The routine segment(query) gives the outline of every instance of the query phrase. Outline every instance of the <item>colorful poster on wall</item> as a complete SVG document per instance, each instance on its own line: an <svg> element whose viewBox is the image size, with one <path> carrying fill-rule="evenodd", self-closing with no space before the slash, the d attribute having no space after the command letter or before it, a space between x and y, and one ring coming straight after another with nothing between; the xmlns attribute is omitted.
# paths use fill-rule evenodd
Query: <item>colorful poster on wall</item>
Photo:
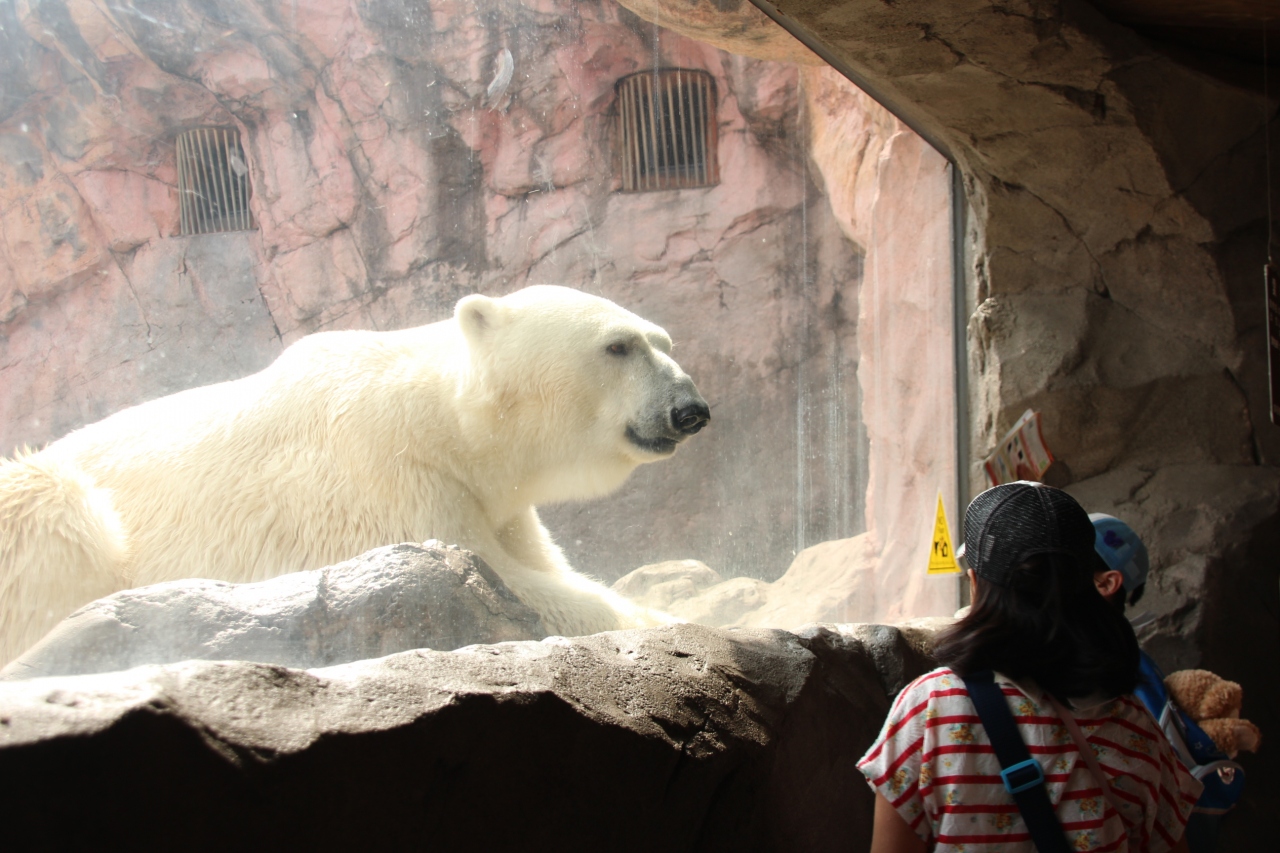
<svg viewBox="0 0 1280 853"><path fill-rule="evenodd" d="M1027 410L1004 437L994 453L985 460L984 466L992 486L1023 480L1039 482L1054 459L1043 438L1040 413Z"/></svg>

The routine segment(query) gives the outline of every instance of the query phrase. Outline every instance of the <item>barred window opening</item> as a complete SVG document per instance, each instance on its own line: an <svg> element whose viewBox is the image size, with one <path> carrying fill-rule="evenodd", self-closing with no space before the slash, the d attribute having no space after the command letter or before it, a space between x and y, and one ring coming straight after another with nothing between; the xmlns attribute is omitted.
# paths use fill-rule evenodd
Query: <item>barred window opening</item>
<svg viewBox="0 0 1280 853"><path fill-rule="evenodd" d="M182 235L248 230L253 227L249 211L250 190L247 161L236 128L199 128L180 134L177 139L177 161Z"/></svg>
<svg viewBox="0 0 1280 853"><path fill-rule="evenodd" d="M718 183L718 165L716 153L716 95L714 81L707 72L685 69L660 69L627 75L615 84L618 96L622 171L622 190L629 192L710 186Z"/></svg>

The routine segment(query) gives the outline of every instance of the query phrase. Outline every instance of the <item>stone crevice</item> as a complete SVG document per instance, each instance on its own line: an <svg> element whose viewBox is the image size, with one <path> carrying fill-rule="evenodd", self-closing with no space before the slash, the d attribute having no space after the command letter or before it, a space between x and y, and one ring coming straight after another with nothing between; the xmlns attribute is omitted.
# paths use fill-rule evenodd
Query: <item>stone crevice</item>
<svg viewBox="0 0 1280 853"><path fill-rule="evenodd" d="M1248 418L1248 442L1252 456L1252 465L1264 465L1264 454L1255 428L1253 418ZM1235 370L1228 366L1223 368L1223 372L1238 392L1246 410L1250 408L1248 391L1241 381Z"/></svg>
<svg viewBox="0 0 1280 853"><path fill-rule="evenodd" d="M1090 259L1093 271L1094 280L1091 284L1096 292L1109 292L1106 284L1105 275L1102 265L1097 256L1084 238L1072 225L1065 213L1043 197L1024 185L1016 184L997 178L991 179L1007 192L1025 192L1041 204L1055 216L1072 239L1083 249ZM1001 250L1012 251L1008 246L1000 246Z"/></svg>

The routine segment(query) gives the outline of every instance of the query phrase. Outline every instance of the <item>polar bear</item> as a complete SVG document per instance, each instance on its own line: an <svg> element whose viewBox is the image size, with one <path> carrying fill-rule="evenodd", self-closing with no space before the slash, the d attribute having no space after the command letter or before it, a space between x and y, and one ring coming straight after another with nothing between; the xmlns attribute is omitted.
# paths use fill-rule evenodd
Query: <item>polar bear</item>
<svg viewBox="0 0 1280 853"><path fill-rule="evenodd" d="M495 298L475 294L460 300L450 320L395 332L329 331L302 337L260 373L146 402L75 431L43 450L0 462L0 663L11 660L77 607L120 589L194 576L242 583L333 564L383 544L435 539L473 550L558 634L573 635L648 624L663 619L571 569L537 516L536 505L600 496L618 487L639 464L665 459L709 421L709 407L672 356L666 331L609 301L564 287L543 285Z"/></svg>

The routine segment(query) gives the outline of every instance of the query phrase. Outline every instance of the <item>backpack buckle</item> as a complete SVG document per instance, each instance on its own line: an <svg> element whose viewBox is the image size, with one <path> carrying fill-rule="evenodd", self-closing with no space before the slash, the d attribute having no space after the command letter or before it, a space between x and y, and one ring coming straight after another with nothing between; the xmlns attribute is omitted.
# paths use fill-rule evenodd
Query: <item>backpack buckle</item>
<svg viewBox="0 0 1280 853"><path fill-rule="evenodd" d="M1002 770L1000 774L1006 789L1010 794L1017 794L1043 783L1045 778L1042 768L1034 758L1030 758Z"/></svg>

